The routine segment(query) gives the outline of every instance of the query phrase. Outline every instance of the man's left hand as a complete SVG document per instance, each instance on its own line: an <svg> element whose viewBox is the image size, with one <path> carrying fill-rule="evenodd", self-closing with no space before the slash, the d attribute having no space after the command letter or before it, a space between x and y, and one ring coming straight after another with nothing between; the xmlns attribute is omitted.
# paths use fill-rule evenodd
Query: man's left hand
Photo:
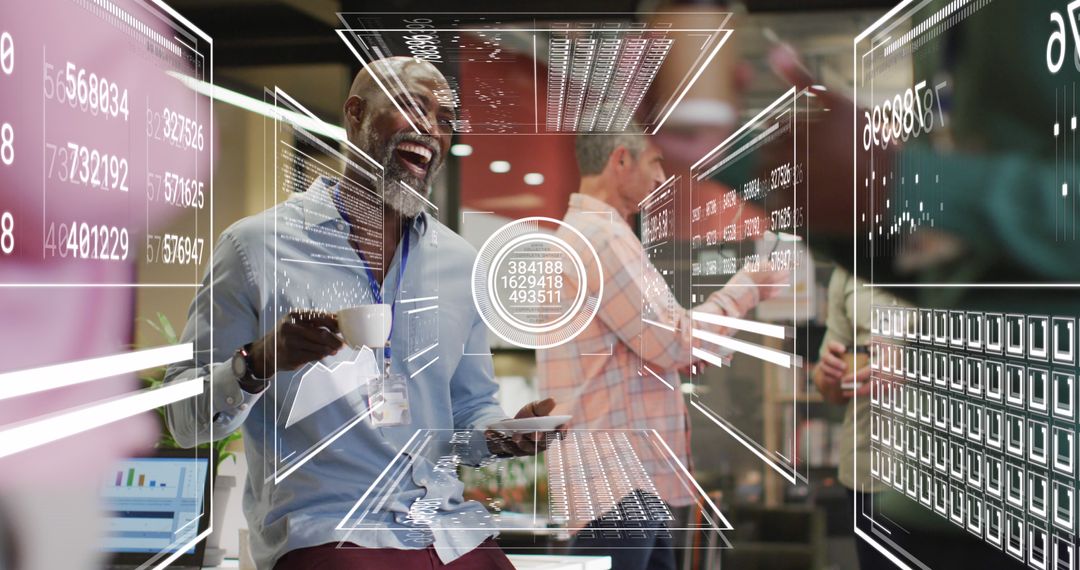
<svg viewBox="0 0 1080 570"><path fill-rule="evenodd" d="M534 432L522 434L507 435L494 430L487 430L485 434L489 450L497 456L531 456L546 450L547 444L546 432ZM556 406L554 399L548 398L543 400L532 402L526 405L515 415L514 419L545 416L549 416ZM561 428L555 432L564 432L566 429Z"/></svg>

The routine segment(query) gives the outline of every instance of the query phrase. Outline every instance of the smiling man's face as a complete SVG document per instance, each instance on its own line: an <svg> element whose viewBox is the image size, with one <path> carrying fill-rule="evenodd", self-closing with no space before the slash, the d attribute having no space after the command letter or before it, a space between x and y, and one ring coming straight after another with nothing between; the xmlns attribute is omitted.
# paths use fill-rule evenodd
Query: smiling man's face
<svg viewBox="0 0 1080 570"><path fill-rule="evenodd" d="M365 70L358 75L345 106L346 123L350 141L384 165L384 172L386 205L406 217L413 217L423 211L423 203L404 184L426 198L430 193L430 185L445 160L450 144L455 109L440 105L435 92L448 89L447 81L433 65L408 58L394 58L374 62L385 85L393 85L394 101L390 101ZM418 134L397 106L426 118L426 124L422 121L417 122Z"/></svg>

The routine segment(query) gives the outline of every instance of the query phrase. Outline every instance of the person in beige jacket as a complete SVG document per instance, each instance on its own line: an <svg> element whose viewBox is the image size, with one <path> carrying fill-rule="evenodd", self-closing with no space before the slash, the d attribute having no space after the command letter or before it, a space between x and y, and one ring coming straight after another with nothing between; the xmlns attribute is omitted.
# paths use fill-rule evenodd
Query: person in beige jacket
<svg viewBox="0 0 1080 570"><path fill-rule="evenodd" d="M867 348L870 341L871 302L877 305L899 303L894 297L878 290L872 295L860 294L856 305L855 289L864 282L838 267L833 272L828 285L826 331L820 350L819 359L812 376L815 386L827 402L846 405L842 431L839 471L839 480L848 492L849 499L856 505L861 504L863 497L858 496L872 492L870 466L870 374L869 359L853 358L847 353ZM893 568L893 564L865 541L855 539L860 570ZM857 426L855 437L850 436Z"/></svg>

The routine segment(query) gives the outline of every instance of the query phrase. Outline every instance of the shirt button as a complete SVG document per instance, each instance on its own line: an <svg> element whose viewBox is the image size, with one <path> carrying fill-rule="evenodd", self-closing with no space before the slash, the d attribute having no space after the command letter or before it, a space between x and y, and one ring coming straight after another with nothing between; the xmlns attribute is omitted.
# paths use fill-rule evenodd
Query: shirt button
<svg viewBox="0 0 1080 570"><path fill-rule="evenodd" d="M230 405L233 405L236 399L230 396L226 398L226 403Z"/></svg>
<svg viewBox="0 0 1080 570"><path fill-rule="evenodd" d="M242 411L246 411L248 407L248 405L246 404L241 404L238 408Z"/></svg>
<svg viewBox="0 0 1080 570"><path fill-rule="evenodd" d="M418 482L420 486L426 486L428 482L429 481L425 478L421 478Z"/></svg>
<svg viewBox="0 0 1080 570"><path fill-rule="evenodd" d="M344 224L339 222L337 225L337 229L340 231L344 231L345 227Z"/></svg>

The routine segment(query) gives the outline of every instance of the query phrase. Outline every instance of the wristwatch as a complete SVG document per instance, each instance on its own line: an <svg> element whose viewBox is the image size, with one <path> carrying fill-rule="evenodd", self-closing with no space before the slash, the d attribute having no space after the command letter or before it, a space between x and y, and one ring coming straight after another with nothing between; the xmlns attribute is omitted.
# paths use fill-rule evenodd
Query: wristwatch
<svg viewBox="0 0 1080 570"><path fill-rule="evenodd" d="M255 377L253 363L251 357L251 342L236 350L231 360L231 369L241 388L250 394L260 393L268 387L269 383L269 379Z"/></svg>

